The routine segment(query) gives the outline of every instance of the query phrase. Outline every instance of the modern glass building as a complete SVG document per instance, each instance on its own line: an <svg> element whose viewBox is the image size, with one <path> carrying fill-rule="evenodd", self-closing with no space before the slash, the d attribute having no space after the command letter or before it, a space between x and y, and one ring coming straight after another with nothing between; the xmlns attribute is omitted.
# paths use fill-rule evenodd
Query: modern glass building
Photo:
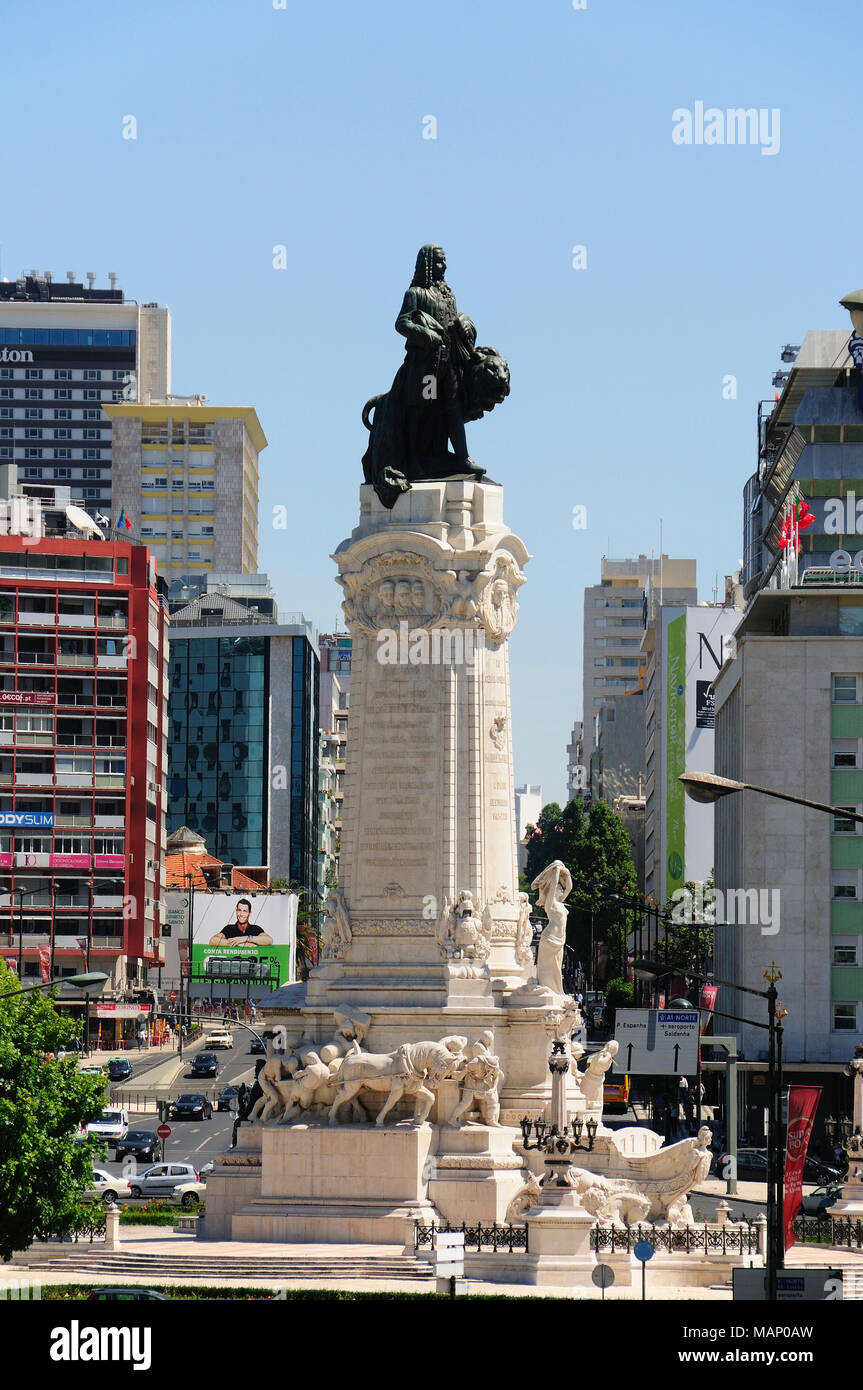
<svg viewBox="0 0 863 1390"><path fill-rule="evenodd" d="M204 836L209 851L225 862L248 869L266 869L268 878L282 878L311 892L317 883L319 657L316 634L300 613L280 622L265 576L187 575L174 589L184 600L171 616L168 817L169 833L185 825Z"/></svg>

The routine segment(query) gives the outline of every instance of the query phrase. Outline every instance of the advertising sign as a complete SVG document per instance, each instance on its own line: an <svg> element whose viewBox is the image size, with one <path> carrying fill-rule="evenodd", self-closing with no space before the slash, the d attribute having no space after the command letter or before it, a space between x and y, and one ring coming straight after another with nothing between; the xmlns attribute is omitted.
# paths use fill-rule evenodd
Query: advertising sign
<svg viewBox="0 0 863 1390"><path fill-rule="evenodd" d="M152 1006L148 1004L128 1003L105 1003L99 1002L96 1006L96 1017L101 1018L136 1018L140 1015L146 1017L152 1012Z"/></svg>
<svg viewBox="0 0 863 1390"><path fill-rule="evenodd" d="M274 962L278 967L279 983L286 983L294 978L298 897L294 894L196 893L194 897L192 959L193 976L223 978L232 973L232 965L238 966L237 974L254 973L254 965L261 966L263 976ZM188 913L188 896L183 893L182 898ZM184 935L187 930L188 917L184 914Z"/></svg>
<svg viewBox="0 0 863 1390"><path fill-rule="evenodd" d="M56 703L56 696L49 693L0 691L0 705L24 705L50 707Z"/></svg>
<svg viewBox="0 0 863 1390"><path fill-rule="evenodd" d="M696 728L713 729L715 724L715 695L712 682L708 680L697 680L696 685L696 696L695 719Z"/></svg>
<svg viewBox="0 0 863 1390"><path fill-rule="evenodd" d="M54 813L42 812L5 812L0 814L0 826L19 827L54 827Z"/></svg>
<svg viewBox="0 0 863 1390"><path fill-rule="evenodd" d="M822 1090L821 1086L807 1086L793 1085L788 1087L785 1174L784 1219L785 1223L785 1250L795 1243L793 1224L802 1204L802 1189L803 1173L809 1140Z"/></svg>

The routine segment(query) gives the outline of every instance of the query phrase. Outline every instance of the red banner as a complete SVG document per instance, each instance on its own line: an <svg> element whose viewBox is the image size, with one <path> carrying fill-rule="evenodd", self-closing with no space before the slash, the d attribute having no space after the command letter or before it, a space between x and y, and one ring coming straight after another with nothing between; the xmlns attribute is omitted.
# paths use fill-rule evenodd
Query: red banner
<svg viewBox="0 0 863 1390"><path fill-rule="evenodd" d="M51 954L49 945L40 945L38 948L39 959L41 971L41 978L43 983L47 983L50 979L50 960Z"/></svg>
<svg viewBox="0 0 863 1390"><path fill-rule="evenodd" d="M714 984L706 984L701 987L700 996L700 1009L701 1013L700 1034L704 1034L711 1020L710 1017L713 1012L719 988Z"/></svg>
<svg viewBox="0 0 863 1390"><path fill-rule="evenodd" d="M76 940L83 959L86 966L89 945L88 938L84 937L77 937Z"/></svg>
<svg viewBox="0 0 863 1390"><path fill-rule="evenodd" d="M793 1085L788 1087L788 1109L784 1185L785 1251L795 1243L793 1224L802 1204L802 1187L803 1173L809 1140L822 1090L821 1086L805 1086Z"/></svg>

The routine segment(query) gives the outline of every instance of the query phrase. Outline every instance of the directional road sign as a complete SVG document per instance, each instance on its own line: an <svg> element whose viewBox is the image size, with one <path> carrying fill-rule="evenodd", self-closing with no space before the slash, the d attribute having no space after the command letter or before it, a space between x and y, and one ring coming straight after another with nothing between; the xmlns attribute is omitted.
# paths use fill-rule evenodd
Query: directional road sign
<svg viewBox="0 0 863 1390"><path fill-rule="evenodd" d="M699 1016L697 1011L642 1009L617 1009L616 1014L615 1038L620 1047L614 1062L617 1071L633 1074L691 1074L697 1070Z"/></svg>

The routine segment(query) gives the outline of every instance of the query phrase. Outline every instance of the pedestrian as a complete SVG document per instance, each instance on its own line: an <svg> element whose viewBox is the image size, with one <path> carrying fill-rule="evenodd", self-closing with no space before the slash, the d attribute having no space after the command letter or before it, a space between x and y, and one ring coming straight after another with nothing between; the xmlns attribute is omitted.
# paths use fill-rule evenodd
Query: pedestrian
<svg viewBox="0 0 863 1390"><path fill-rule="evenodd" d="M137 1045L139 1053L143 1049L144 1041L145 1034L143 1028L139 1028L137 1035Z"/></svg>

